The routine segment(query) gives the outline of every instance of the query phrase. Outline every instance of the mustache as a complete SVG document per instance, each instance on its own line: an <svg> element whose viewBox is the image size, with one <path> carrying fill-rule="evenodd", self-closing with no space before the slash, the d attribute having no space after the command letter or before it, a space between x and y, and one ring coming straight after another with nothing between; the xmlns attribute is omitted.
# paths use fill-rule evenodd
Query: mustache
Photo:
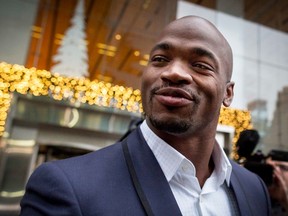
<svg viewBox="0 0 288 216"><path fill-rule="evenodd" d="M190 95L190 96L197 105L200 101L200 98L196 91L194 90L183 87L179 87L167 85L160 85L162 86L157 86L151 89L150 94L151 92L150 96L150 100L152 100L152 97L157 94L157 92L162 90L163 89L167 88L172 87L176 89L178 89L182 91L184 91Z"/></svg>

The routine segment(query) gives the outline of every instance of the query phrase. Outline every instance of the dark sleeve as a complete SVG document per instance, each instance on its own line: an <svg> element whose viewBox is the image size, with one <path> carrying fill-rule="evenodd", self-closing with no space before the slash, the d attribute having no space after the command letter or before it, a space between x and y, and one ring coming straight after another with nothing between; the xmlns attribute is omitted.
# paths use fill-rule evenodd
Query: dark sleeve
<svg viewBox="0 0 288 216"><path fill-rule="evenodd" d="M271 216L271 208L270 197L266 186L262 179L257 175L253 173L247 169L232 161L231 160L232 167L233 165L233 170L231 176L231 183L238 201L238 204L241 212L243 212L242 215L248 215Z"/></svg>
<svg viewBox="0 0 288 216"><path fill-rule="evenodd" d="M272 215L271 205L271 201L269 193L267 187L262 179L258 176L257 176L259 180L261 183L261 185L263 189L265 195L267 206L266 204L267 208L267 215L270 215L268 216Z"/></svg>
<svg viewBox="0 0 288 216"><path fill-rule="evenodd" d="M26 187L26 191L23 198L20 203L21 209L20 216L50 216L71 215L75 216L82 215L80 207L76 196L67 176L65 174L56 164L52 163L45 163L35 170L31 176L28 182Z"/></svg>

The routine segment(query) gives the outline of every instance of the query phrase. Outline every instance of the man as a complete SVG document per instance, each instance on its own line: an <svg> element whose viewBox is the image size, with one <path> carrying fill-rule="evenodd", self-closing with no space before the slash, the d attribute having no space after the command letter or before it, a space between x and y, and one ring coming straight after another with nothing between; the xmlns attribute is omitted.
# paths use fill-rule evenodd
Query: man
<svg viewBox="0 0 288 216"><path fill-rule="evenodd" d="M234 83L230 81L232 72L232 52L228 43L219 31L208 21L200 17L188 16L177 20L168 25L163 31L150 54L150 60L146 71L143 75L142 84L142 99L146 120L122 141L108 147L84 156L44 164L33 173L27 185L26 193L21 203L21 215L129 215L137 216L146 215L172 216L183 215L240 215L244 216L255 215L263 216L270 214L270 203L266 188L260 178L234 163L229 161L215 139L216 131L221 105L229 106L233 98L233 91Z"/></svg>

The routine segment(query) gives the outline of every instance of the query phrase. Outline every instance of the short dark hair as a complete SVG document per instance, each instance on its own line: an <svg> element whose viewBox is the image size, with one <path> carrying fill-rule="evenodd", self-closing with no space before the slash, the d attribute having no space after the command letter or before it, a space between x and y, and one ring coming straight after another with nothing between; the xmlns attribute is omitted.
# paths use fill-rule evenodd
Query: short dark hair
<svg viewBox="0 0 288 216"><path fill-rule="evenodd" d="M238 155L241 157L247 157L251 156L252 153L259 141L260 137L260 136L257 130L252 129L249 129L242 131L239 136L239 138L236 143L237 151Z"/></svg>

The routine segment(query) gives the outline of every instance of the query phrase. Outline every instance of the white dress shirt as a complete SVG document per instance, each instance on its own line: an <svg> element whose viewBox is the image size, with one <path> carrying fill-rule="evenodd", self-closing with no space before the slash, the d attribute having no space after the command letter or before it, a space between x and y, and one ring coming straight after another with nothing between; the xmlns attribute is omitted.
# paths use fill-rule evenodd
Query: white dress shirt
<svg viewBox="0 0 288 216"><path fill-rule="evenodd" d="M232 167L227 157L219 144L216 144L213 150L212 156L215 167L211 175L206 181L202 188L200 186L197 178L196 177L196 171L194 165L184 156L160 138L150 129L145 120L140 127L145 139L155 156L170 186L181 212L183 216L195 216L199 215L208 216L206 215L233 216L238 215L237 207L233 206L233 200L231 200L231 193L228 189Z"/></svg>

